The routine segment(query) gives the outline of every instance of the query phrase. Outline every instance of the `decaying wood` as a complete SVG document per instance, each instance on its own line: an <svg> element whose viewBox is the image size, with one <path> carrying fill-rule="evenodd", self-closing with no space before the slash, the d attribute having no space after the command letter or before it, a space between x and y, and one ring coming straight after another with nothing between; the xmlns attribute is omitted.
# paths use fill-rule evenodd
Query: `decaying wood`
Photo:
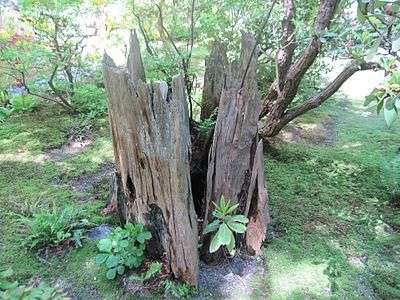
<svg viewBox="0 0 400 300"><path fill-rule="evenodd" d="M200 118L203 120L210 117L214 111L218 106L225 80L225 74L227 73L228 65L228 61L225 46L219 42L215 42L211 51L210 56L206 59L205 64L206 66L204 78L204 84L202 98L201 109L201 113Z"/></svg>
<svg viewBox="0 0 400 300"><path fill-rule="evenodd" d="M210 151L207 178L205 226L211 212L214 208L212 203L219 201L222 195L233 203L239 203L238 213L246 214L250 220L246 241L248 250L258 253L265 236L268 219L267 206L267 196L264 184L262 144L258 142L257 123L261 109L260 94L257 87L256 68L258 49L254 52L256 41L251 35L243 34L241 54L239 62L233 62L226 76L219 104L218 115L214 133L213 143Z"/></svg>
<svg viewBox="0 0 400 300"><path fill-rule="evenodd" d="M198 241L197 222L192 197L189 164L191 149L188 114L186 100L184 79L180 75L173 78L170 91L165 81L147 85L137 37L133 33L128 59L127 70L116 67L111 58L105 55L103 63L104 77L109 102L109 112L116 166L126 201L119 201L120 210L127 221L133 221L142 223L151 230L153 237L148 248L153 256L166 256L171 273L178 279L196 285L198 276Z"/></svg>

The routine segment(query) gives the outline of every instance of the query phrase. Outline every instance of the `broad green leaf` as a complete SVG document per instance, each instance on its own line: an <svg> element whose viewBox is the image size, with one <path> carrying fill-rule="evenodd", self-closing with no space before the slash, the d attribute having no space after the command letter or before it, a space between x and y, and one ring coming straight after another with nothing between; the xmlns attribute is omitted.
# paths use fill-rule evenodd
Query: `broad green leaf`
<svg viewBox="0 0 400 300"><path fill-rule="evenodd" d="M217 237L216 234L212 239L210 244L209 251L211 253L213 253L217 251L220 247L222 245L220 241Z"/></svg>
<svg viewBox="0 0 400 300"><path fill-rule="evenodd" d="M98 247L100 251L105 252L111 252L112 246L112 241L109 239L103 239L99 241Z"/></svg>
<svg viewBox="0 0 400 300"><path fill-rule="evenodd" d="M119 262L119 258L118 257L114 255L110 255L110 257L109 255L106 261L106 264L107 268L112 268L117 266Z"/></svg>
<svg viewBox="0 0 400 300"><path fill-rule="evenodd" d="M229 253L229 254L233 256L235 252L235 240L236 239L232 238L230 243L227 245L227 249Z"/></svg>
<svg viewBox="0 0 400 300"><path fill-rule="evenodd" d="M219 229L216 234L217 239L219 240L222 245L226 245L230 243L232 234L231 230L228 227L225 223L224 223L220 225Z"/></svg>
<svg viewBox="0 0 400 300"><path fill-rule="evenodd" d="M384 110L384 116L387 126L390 127L396 119L397 117L397 112L395 108L391 109L390 110L385 107Z"/></svg>
<svg viewBox="0 0 400 300"><path fill-rule="evenodd" d="M249 222L249 219L243 215L233 215L230 220L230 221L243 223L246 224Z"/></svg>
<svg viewBox="0 0 400 300"><path fill-rule="evenodd" d="M244 224L236 222L228 222L227 224L230 229L234 232L239 233L244 233L246 230L246 226Z"/></svg>
<svg viewBox="0 0 400 300"><path fill-rule="evenodd" d="M218 230L218 229L220 225L220 221L221 220L217 219L212 222L208 224L207 225L203 231L203 234L207 234L211 232L213 232L217 230Z"/></svg>
<svg viewBox="0 0 400 300"><path fill-rule="evenodd" d="M107 254L98 254L97 256L96 254L95 260L96 264L101 264L105 262L107 260L108 256Z"/></svg>
<svg viewBox="0 0 400 300"><path fill-rule="evenodd" d="M107 279L111 280L115 278L117 273L117 268L111 268L113 269L109 269L106 274Z"/></svg>
<svg viewBox="0 0 400 300"><path fill-rule="evenodd" d="M147 240L151 239L152 236L150 232L148 231L143 231L145 232L141 232L136 238L138 242L142 244Z"/></svg>

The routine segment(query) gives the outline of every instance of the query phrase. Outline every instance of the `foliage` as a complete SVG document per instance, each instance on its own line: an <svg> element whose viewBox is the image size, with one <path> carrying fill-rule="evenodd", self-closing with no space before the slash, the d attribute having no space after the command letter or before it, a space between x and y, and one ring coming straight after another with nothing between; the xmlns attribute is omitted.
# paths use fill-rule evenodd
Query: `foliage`
<svg viewBox="0 0 400 300"><path fill-rule="evenodd" d="M170 280L166 280L164 283L164 287L166 292L174 297L178 298L179 299L191 299L193 295L194 295L196 291L195 287L185 283L175 282Z"/></svg>
<svg viewBox="0 0 400 300"><path fill-rule="evenodd" d="M126 268L132 269L137 268L141 265L144 259L145 242L151 238L151 233L145 229L142 224L136 224L126 223L124 228L118 227L113 230L108 237L99 241L98 248L101 253L96 256L95 259L96 263L100 265L104 264L107 270L106 277L111 280L115 278L117 274L122 275L125 271Z"/></svg>
<svg viewBox="0 0 400 300"><path fill-rule="evenodd" d="M198 124L200 133L205 136L209 133L210 129L212 129L215 125L218 113L218 108L215 108L215 109L209 117L203 120L200 120Z"/></svg>
<svg viewBox="0 0 400 300"><path fill-rule="evenodd" d="M231 255L234 255L235 251L235 240L234 233L238 233L240 234L245 233L248 220L244 215L237 214L233 214L239 204L231 204L229 200L225 201L224 197L222 195L218 205L214 203L215 209L212 213L215 219L215 220L208 224L207 225L202 234L206 234L217 231L216 232L211 241L209 249L210 253L216 252L221 246L225 246Z"/></svg>
<svg viewBox="0 0 400 300"><path fill-rule="evenodd" d="M107 103L105 94L104 89L100 88L93 84L84 84L76 87L74 94L71 101L76 111L89 118L94 118L105 114L107 110Z"/></svg>
<svg viewBox="0 0 400 300"><path fill-rule="evenodd" d="M386 73L385 79L383 83L372 91L372 93L368 96L365 99L364 105L367 106L372 103L376 104L378 114L383 110L384 118L388 127L390 127L396 119L398 115L398 110L400 107L400 71L397 71L397 66L396 61L392 60L382 60L381 64L384 69Z"/></svg>
<svg viewBox="0 0 400 300"><path fill-rule="evenodd" d="M73 239L76 247L81 247L81 241L82 229L90 225L86 219L79 219L80 214L77 209L71 206L66 207L60 211L54 204L53 207L48 210L39 209L35 211L29 216L14 214L17 216L17 220L27 232L27 236L25 237L24 244L30 249L39 249L48 246L54 246L59 245L68 239Z"/></svg>
<svg viewBox="0 0 400 300"><path fill-rule="evenodd" d="M12 97L11 96L10 102L11 108L13 112L30 112L37 106L36 102L32 96L24 94L20 94L22 95L16 95Z"/></svg>
<svg viewBox="0 0 400 300"><path fill-rule="evenodd" d="M42 282L36 287L32 286L19 285L17 281L12 282L8 279L13 276L14 273L11 268L4 271L0 272L0 298L5 300L9 299L34 300L32 299L41 300L51 300L49 299L60 300L67 299L63 292Z"/></svg>
<svg viewBox="0 0 400 300"><path fill-rule="evenodd" d="M88 68L82 52L85 47L85 42L88 37L95 35L97 31L88 24L90 8L84 1L49 1L23 0L21 4L21 24L16 24L15 28L11 27L0 33L0 67L5 70L4 77L10 85L18 85L24 87L29 94L37 96L47 101L53 101L70 110L73 109L69 99L74 93L76 82L84 77ZM18 30L19 26L24 27L25 30Z"/></svg>
<svg viewBox="0 0 400 300"><path fill-rule="evenodd" d="M149 267L147 271L139 275L131 275L129 278L130 280L143 281L149 280L162 271L162 264L158 262L152 262Z"/></svg>
<svg viewBox="0 0 400 300"><path fill-rule="evenodd" d="M26 112L30 112L34 110L37 106L37 103L33 97L29 95L23 94L19 95L15 95L11 97L9 101L6 105L2 107L0 105L0 123L4 122L4 121L14 113Z"/></svg>

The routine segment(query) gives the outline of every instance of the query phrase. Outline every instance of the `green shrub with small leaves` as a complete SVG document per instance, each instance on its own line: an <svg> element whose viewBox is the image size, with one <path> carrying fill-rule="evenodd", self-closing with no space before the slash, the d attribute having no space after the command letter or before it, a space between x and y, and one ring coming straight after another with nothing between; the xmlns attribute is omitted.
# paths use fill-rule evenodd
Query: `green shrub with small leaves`
<svg viewBox="0 0 400 300"><path fill-rule="evenodd" d="M208 224L204 230L202 234L207 234L212 232L216 232L212 238L209 249L210 253L216 252L221 246L225 246L230 254L234 256L235 250L235 238L234 233L238 233L240 234L245 233L246 229L246 225L248 222L248 218L243 215L237 214L235 215L233 214L239 205L240 204L231 204L229 200L225 201L224 197L222 195L219 204L214 203L215 209L212 214L214 216L215 220Z"/></svg>
<svg viewBox="0 0 400 300"><path fill-rule="evenodd" d="M166 280L164 283L165 293L166 291L167 296L171 296L175 297L179 299L191 299L192 297L196 292L196 288L186 283L176 282L170 280Z"/></svg>
<svg viewBox="0 0 400 300"><path fill-rule="evenodd" d="M125 273L126 268L131 269L140 267L144 260L145 254L145 241L151 239L151 233L145 229L142 224L136 224L126 223L124 228L118 227L113 230L106 238L99 241L98 248L101 253L96 256L95 259L96 263L100 265L105 265L107 271L106 273L106 277L111 280L116 278L117 274L121 275Z"/></svg>
<svg viewBox="0 0 400 300"><path fill-rule="evenodd" d="M39 209L28 216L20 215L16 214L18 223L22 225L27 234L23 243L30 249L39 249L48 246L55 246L59 245L68 239L73 239L76 247L81 247L81 237L84 229L91 226L88 220L84 219L80 219L80 213L72 207L67 207L61 210L60 210L54 206L48 210Z"/></svg>
<svg viewBox="0 0 400 300"><path fill-rule="evenodd" d="M103 115L107 112L107 102L105 93L104 89L100 88L93 84L84 84L86 85L77 86L72 97L71 101L77 112L89 118L94 118Z"/></svg>
<svg viewBox="0 0 400 300"><path fill-rule="evenodd" d="M31 112L37 105L36 101L35 100L32 96L26 95L22 94L24 95L21 95L13 96L10 100L11 107L12 111L17 113L22 112Z"/></svg>

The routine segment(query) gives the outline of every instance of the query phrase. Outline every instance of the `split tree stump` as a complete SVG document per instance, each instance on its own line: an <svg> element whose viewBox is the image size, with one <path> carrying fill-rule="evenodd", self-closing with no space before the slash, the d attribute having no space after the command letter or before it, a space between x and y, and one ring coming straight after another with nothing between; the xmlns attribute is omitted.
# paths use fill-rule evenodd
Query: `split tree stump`
<svg viewBox="0 0 400 300"><path fill-rule="evenodd" d="M243 34L242 38L240 59L232 63L224 78L224 83L219 102L218 115L215 128L213 142L210 150L208 167L207 180L205 226L210 218L211 212L214 208L212 202L218 203L222 195L233 203L239 203L238 213L246 215L250 219L246 233L245 243L250 253L259 253L265 236L269 217L267 205L267 195L264 182L263 153L262 141L258 140L258 118L261 111L260 94L257 87L256 70L258 51L255 40L250 34Z"/></svg>
<svg viewBox="0 0 400 300"><path fill-rule="evenodd" d="M114 182L118 185L115 189L118 195L118 189L124 196L118 201L125 220L142 223L152 232L153 237L148 248L152 254L159 257L164 256L174 277L197 286L198 270L198 235L197 222L192 197L189 164L191 148L188 113L183 76L173 78L170 89L163 81L147 85L137 35L131 34L130 49L126 69L117 68L111 58L105 54L103 62L104 79L108 97L110 122L118 180Z"/></svg>

